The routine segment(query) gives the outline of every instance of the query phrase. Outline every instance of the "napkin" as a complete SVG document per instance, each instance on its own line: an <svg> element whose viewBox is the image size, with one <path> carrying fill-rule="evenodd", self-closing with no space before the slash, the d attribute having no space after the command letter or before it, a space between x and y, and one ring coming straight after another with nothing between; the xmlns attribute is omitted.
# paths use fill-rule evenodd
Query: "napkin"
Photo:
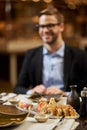
<svg viewBox="0 0 87 130"><path fill-rule="evenodd" d="M55 130L75 130L75 129L79 124L77 121L76 123L74 119L65 119L62 125L58 126Z"/></svg>
<svg viewBox="0 0 87 130"><path fill-rule="evenodd" d="M12 130L25 130L23 129L30 130L37 130L35 129L42 130L53 130L54 126L56 126L57 123L59 119L49 119L47 122L43 123L38 123L35 119L31 117L27 117L24 123L17 127ZM73 130L80 124L74 121L76 120L72 119L65 119L63 123L64 124L59 125L55 130Z"/></svg>
<svg viewBox="0 0 87 130"><path fill-rule="evenodd" d="M5 101L6 101L10 98L15 97L17 95L14 93L10 93L6 94L6 95L1 97L0 100Z"/></svg>
<svg viewBox="0 0 87 130"><path fill-rule="evenodd" d="M1 97L0 100L6 103L2 103L5 105L13 105L7 100L10 98L14 98L26 103L32 103L32 101L27 98L27 95L21 94L18 95L14 93L10 93L6 94L6 95Z"/></svg>

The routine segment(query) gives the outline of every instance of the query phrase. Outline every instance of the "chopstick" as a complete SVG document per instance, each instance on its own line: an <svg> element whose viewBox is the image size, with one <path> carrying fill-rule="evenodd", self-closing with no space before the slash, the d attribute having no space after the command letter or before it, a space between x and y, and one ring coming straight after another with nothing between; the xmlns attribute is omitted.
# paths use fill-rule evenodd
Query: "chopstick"
<svg viewBox="0 0 87 130"><path fill-rule="evenodd" d="M53 130L55 130L58 126L62 124L65 118L65 115L63 115L57 123L52 129Z"/></svg>

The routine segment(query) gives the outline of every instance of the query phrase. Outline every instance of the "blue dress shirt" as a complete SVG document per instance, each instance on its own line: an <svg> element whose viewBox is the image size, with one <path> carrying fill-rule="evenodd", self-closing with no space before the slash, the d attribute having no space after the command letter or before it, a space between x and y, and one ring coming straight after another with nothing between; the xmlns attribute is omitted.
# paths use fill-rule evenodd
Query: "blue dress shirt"
<svg viewBox="0 0 87 130"><path fill-rule="evenodd" d="M49 52L48 51L45 47L44 45L43 48L43 77L42 75L43 79L43 85L45 85L47 87L51 86L55 86L63 90L64 85L63 78L64 74L63 76L64 62L64 51L65 45L63 40L63 42L61 48L56 51L56 52L52 54Z"/></svg>

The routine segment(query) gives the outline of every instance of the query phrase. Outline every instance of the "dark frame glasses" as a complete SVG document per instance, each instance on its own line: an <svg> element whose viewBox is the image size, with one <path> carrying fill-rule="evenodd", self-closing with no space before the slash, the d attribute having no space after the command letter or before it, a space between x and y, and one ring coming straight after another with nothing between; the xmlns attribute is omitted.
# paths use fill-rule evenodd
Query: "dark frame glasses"
<svg viewBox="0 0 87 130"><path fill-rule="evenodd" d="M41 29L48 28L48 29L53 28L58 25L60 25L60 23L48 23L50 24L42 25L38 24L37 23L36 28L40 29L41 27Z"/></svg>

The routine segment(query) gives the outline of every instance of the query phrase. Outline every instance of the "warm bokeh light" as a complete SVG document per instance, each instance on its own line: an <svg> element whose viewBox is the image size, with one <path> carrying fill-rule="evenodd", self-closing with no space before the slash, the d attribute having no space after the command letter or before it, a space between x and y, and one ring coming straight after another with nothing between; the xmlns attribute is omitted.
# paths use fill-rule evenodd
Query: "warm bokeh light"
<svg viewBox="0 0 87 130"><path fill-rule="evenodd" d="M34 2L39 2L41 0L31 0Z"/></svg>
<svg viewBox="0 0 87 130"><path fill-rule="evenodd" d="M39 21L38 16L34 16L33 18L32 16L32 20L31 18L32 22L38 23L38 19Z"/></svg>
<svg viewBox="0 0 87 130"><path fill-rule="evenodd" d="M81 0L63 0L66 2L64 3L71 4L77 5L81 4Z"/></svg>
<svg viewBox="0 0 87 130"><path fill-rule="evenodd" d="M52 0L42 0L47 3L53 2L52 1Z"/></svg>

